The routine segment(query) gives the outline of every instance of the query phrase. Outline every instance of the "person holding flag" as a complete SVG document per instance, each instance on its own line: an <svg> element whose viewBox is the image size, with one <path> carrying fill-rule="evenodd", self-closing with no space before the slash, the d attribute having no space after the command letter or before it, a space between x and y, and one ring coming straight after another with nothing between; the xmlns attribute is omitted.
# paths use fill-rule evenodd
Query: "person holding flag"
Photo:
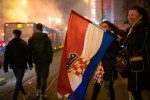
<svg viewBox="0 0 150 100"><path fill-rule="evenodd" d="M116 57L118 56L120 49L120 45L118 41L116 40L118 39L114 39L112 43L104 55L101 61L102 61L102 65L104 69L104 75L102 74L97 73L98 72L102 73L101 72L101 71L96 70L96 74L95 73L94 79L95 83L94 85L94 89L92 97L92 100L96 100L97 97L99 93L101 86L102 82L100 81L99 83L99 79L100 80L102 76L104 76L105 84L105 89L107 94L110 99L111 100L115 100L115 95L113 85L115 79L117 79L117 72L113 66L116 62ZM113 33L111 34L119 35L123 36L123 34L121 30L116 26L110 22L109 21L105 21L103 22L102 22L100 26L109 31Z"/></svg>
<svg viewBox="0 0 150 100"><path fill-rule="evenodd" d="M108 48L111 44L114 38L118 37L117 36L102 28L96 25L89 20L72 10L69 21L66 36L63 50L62 57L59 74L57 87L57 91L58 97L59 99L63 98L63 96L67 97L72 100L84 100L85 93L89 83L98 64Z"/></svg>

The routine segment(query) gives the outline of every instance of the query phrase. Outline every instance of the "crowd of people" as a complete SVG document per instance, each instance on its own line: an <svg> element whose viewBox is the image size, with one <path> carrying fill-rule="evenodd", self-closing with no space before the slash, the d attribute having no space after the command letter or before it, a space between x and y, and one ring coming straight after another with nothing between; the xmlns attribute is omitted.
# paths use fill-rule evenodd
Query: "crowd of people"
<svg viewBox="0 0 150 100"><path fill-rule="evenodd" d="M113 41L111 45L106 52L101 61L102 61L104 72L105 88L107 95L110 99L111 100L115 100L115 95L113 85L114 81L117 77L117 74L115 69L113 66L117 61L116 62L116 58L119 54L119 51L123 50L121 48L122 44L123 46L126 50L127 56L126 56L129 62L128 67L129 65L129 70L127 74L128 82L128 91L131 92L132 96L133 96L134 100L143 100L141 92L146 89L149 91L150 91L150 68L149 61L150 63L148 45L149 40L150 28L150 19L147 11L142 7L134 6L129 10L128 17L129 22L127 21L125 21L122 25L123 30L116 28L118 27L108 21L106 21L102 22L100 26L116 35L117 35L118 38ZM102 85L95 81L93 94L91 100L96 100L97 97L99 93L101 86Z"/></svg>
<svg viewBox="0 0 150 100"><path fill-rule="evenodd" d="M99 25L108 31L109 31L113 34L117 35L118 38L114 39L112 43L106 52L101 61L103 65L104 71L105 89L107 94L110 99L111 100L115 100L115 94L113 86L114 81L117 79L117 72L115 68L112 66L117 62L116 58L119 54L121 49L121 45L123 45L127 50L126 49L127 57L130 63L129 66L130 66L130 70L128 74L128 91L130 91L135 100L143 100L141 92L145 89L150 90L150 77L149 52L147 45L147 37L149 36L150 32L150 19L147 11L142 7L134 6L129 10L128 17L129 22L125 21L122 25L123 29L122 30L112 23L108 21L104 21ZM28 44L23 40L20 38L21 34L21 31L17 29L13 31L13 38L8 44L6 47L4 57L4 72L8 72L8 66L12 69L16 78L16 84L13 97L13 100L16 100L18 96L19 91L23 92L24 97L23 95L24 100L28 97L29 93L29 92L25 91L23 87L22 82L25 71L27 67L27 63L29 64L29 68L32 69L33 65L31 64L34 63L35 65L35 69L37 76L37 97L38 97L42 100L46 97L45 92L47 80L49 73L49 67L52 61L53 52L52 50L52 46L50 38L48 38L46 34L42 34L42 28L43 28L42 24L37 24L36 27L36 33L28 40ZM99 93L101 86L102 85L95 81L93 93L91 100L96 100L97 97Z"/></svg>

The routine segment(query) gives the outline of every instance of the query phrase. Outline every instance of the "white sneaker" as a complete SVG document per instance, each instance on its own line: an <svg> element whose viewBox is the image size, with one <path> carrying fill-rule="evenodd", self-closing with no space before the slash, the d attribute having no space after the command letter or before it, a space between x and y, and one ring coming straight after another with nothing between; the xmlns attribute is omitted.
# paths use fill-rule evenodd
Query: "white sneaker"
<svg viewBox="0 0 150 100"><path fill-rule="evenodd" d="M40 97L40 90L38 88L36 96L39 97Z"/></svg>
<svg viewBox="0 0 150 100"><path fill-rule="evenodd" d="M29 97L29 92L27 92L27 94L23 96L23 100L27 100Z"/></svg>

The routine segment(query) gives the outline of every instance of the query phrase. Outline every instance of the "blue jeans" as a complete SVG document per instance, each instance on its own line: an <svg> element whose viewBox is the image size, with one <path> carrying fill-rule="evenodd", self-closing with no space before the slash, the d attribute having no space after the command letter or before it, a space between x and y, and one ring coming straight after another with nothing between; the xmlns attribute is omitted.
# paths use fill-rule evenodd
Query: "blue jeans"
<svg viewBox="0 0 150 100"><path fill-rule="evenodd" d="M37 76L37 89L41 89L41 94L45 94L46 87L48 75L49 75L49 65L51 64L37 64L35 65L35 69Z"/></svg>
<svg viewBox="0 0 150 100"><path fill-rule="evenodd" d="M25 96L25 91L22 84L23 76L24 78L25 69L12 69L16 78L16 85L14 90L13 99L14 100L16 100L18 96L19 92L19 89Z"/></svg>

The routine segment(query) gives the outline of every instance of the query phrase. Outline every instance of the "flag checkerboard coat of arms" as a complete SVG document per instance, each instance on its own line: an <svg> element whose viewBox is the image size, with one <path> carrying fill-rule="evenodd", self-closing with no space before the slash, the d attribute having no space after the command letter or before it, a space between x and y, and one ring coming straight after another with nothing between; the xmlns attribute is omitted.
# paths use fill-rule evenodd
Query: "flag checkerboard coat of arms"
<svg viewBox="0 0 150 100"><path fill-rule="evenodd" d="M57 91L58 97L60 100L63 96L67 97L72 100L84 100L84 96L87 89L89 83L98 64L108 48L112 42L116 35L113 34L94 24L89 20L72 10L70 16L69 22L64 45L62 56L60 68L58 79Z"/></svg>

